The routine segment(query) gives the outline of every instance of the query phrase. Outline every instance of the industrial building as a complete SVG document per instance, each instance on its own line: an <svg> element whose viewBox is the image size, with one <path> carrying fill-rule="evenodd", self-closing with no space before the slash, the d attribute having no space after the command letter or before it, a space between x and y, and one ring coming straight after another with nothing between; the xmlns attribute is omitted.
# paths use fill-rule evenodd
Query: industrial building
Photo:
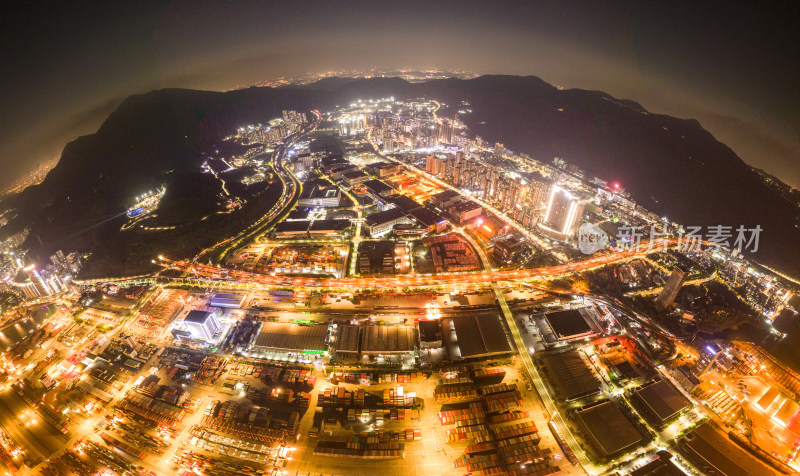
<svg viewBox="0 0 800 476"><path fill-rule="evenodd" d="M402 211L406 214L409 214L411 211L422 207L421 205L411 198L404 195L394 194L387 197L386 198L388 202L394 204L394 206Z"/></svg>
<svg viewBox="0 0 800 476"><path fill-rule="evenodd" d="M284 322L266 322L262 325L251 346L252 350L267 352L293 352L298 353L321 354L327 350L329 328L328 324L308 325Z"/></svg>
<svg viewBox="0 0 800 476"><path fill-rule="evenodd" d="M440 233L444 231L447 225L446 219L431 210L424 208L417 208L408 212L408 216L413 218L414 220L431 233Z"/></svg>
<svg viewBox="0 0 800 476"><path fill-rule="evenodd" d="M555 342L549 342L549 338L546 335L546 341L550 344L561 342L565 342L594 337L602 333L602 328L596 323L596 315L594 309L590 307L585 307L578 309L569 309L546 313L544 316L544 321L550 329ZM543 331L543 335L548 333Z"/></svg>
<svg viewBox="0 0 800 476"><path fill-rule="evenodd" d="M375 201L383 201L385 197L391 194L394 190L392 187L381 181L373 179L373 180L364 181L363 186L369 196L370 195Z"/></svg>
<svg viewBox="0 0 800 476"><path fill-rule="evenodd" d="M216 293L208 304L213 307L230 308L237 309L242 307L243 302L245 298L245 294L243 294Z"/></svg>
<svg viewBox="0 0 800 476"><path fill-rule="evenodd" d="M308 228L310 224L310 220L295 220L291 221L284 221L276 225L273 229L273 235L275 239L285 239L304 238L308 236Z"/></svg>
<svg viewBox="0 0 800 476"><path fill-rule="evenodd" d="M624 413L612 401L605 401L577 411L576 415L586 430L594 447L605 457L611 457L632 450L642 442L644 438L640 431L636 428Z"/></svg>
<svg viewBox="0 0 800 476"><path fill-rule="evenodd" d="M344 355L357 355L360 349L361 327L357 325L338 325L335 340L335 349L337 356Z"/></svg>
<svg viewBox="0 0 800 476"><path fill-rule="evenodd" d="M190 335L192 339L210 341L218 330L221 328L221 324L215 312L194 309L188 312L183 321L183 327Z"/></svg>
<svg viewBox="0 0 800 476"><path fill-rule="evenodd" d="M690 408L691 404L685 396L668 382L664 380L658 380L647 384L637 389L633 393L633 399L638 402L646 417L658 426L662 426L677 416L682 412Z"/></svg>
<svg viewBox="0 0 800 476"><path fill-rule="evenodd" d="M336 354L345 356L359 354L380 357L389 357L413 354L417 348L415 330L413 326L399 325L392 326L380 325L368 325L364 326L352 325L342 325L337 328L335 344Z"/></svg>
<svg viewBox="0 0 800 476"><path fill-rule="evenodd" d="M344 237L351 226L351 221L347 219L333 219L329 220L314 220L309 227L308 232L308 238L327 238L336 239Z"/></svg>
<svg viewBox="0 0 800 476"><path fill-rule="evenodd" d="M342 177L343 181L346 186L351 187L365 182L369 180L369 176L361 170L356 170L346 173Z"/></svg>
<svg viewBox="0 0 800 476"><path fill-rule="evenodd" d="M379 355L404 354L413 352L416 347L416 340L413 326L401 325L390 326L380 325L369 325L364 327L361 342L361 354Z"/></svg>
<svg viewBox="0 0 800 476"><path fill-rule="evenodd" d="M463 225L479 217L483 212L483 208L476 203L470 200L460 200L447 206L446 210L449 216L458 224Z"/></svg>
<svg viewBox="0 0 800 476"><path fill-rule="evenodd" d="M395 274L395 242L391 241L366 241L361 243L359 248L358 265L358 272L362 275L378 275L382 274L391 275Z"/></svg>
<svg viewBox="0 0 800 476"><path fill-rule="evenodd" d="M370 236L378 236L391 231L394 225L404 223L411 223L411 221L402 211L397 208L391 208L385 211L372 214L366 217L364 224L365 229L370 233Z"/></svg>
<svg viewBox="0 0 800 476"><path fill-rule="evenodd" d="M459 360L508 354L512 351L502 324L497 314L474 314L442 319L442 332L444 342L451 360Z"/></svg>
<svg viewBox="0 0 800 476"><path fill-rule="evenodd" d="M453 190L446 190L432 195L429 199L428 204L442 211L447 210L450 206L462 201L461 195L457 192Z"/></svg>
<svg viewBox="0 0 800 476"><path fill-rule="evenodd" d="M334 219L332 220L306 220L284 221L276 225L273 229L273 235L275 239L293 239L316 238L329 238L336 239L344 237L352 224L350 220L346 219Z"/></svg>
<svg viewBox="0 0 800 476"><path fill-rule="evenodd" d="M337 187L324 182L315 181L315 182L304 184L304 188L298 200L298 206L305 207L321 207L333 208L341 206L342 194L341 190Z"/></svg>
<svg viewBox="0 0 800 476"><path fill-rule="evenodd" d="M399 164L391 163L387 163L383 162L385 163L373 164L372 168L377 176L381 178L392 176L402 172L403 170L403 166Z"/></svg>
<svg viewBox="0 0 800 476"><path fill-rule="evenodd" d="M417 324L419 334L420 348L425 349L430 349L441 348L443 343L441 329L439 320L419 320Z"/></svg>
<svg viewBox="0 0 800 476"><path fill-rule="evenodd" d="M578 352L573 352L545 354L542 359L551 383L555 387L559 394L564 400L568 401L597 393L601 388L600 383Z"/></svg>

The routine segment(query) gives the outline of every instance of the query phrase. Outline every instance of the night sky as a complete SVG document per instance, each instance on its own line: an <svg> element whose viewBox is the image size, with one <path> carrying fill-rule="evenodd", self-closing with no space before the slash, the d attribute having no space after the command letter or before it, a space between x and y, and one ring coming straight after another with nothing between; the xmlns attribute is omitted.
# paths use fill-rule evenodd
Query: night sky
<svg viewBox="0 0 800 476"><path fill-rule="evenodd" d="M0 79L0 183L5 183L58 154L65 143L80 134L93 132L109 112L128 95L163 87L180 87L225 90L284 75L363 67L468 69L478 73L534 74L557 86L602 90L622 98L638 101L649 111L696 119L749 163L763 169L800 188L800 48L800 3L722 2L700 6L667 1L645 5L640 2L410 2L222 2L176 1L131 3L29 2L4 7L0 28L2 59Z"/></svg>

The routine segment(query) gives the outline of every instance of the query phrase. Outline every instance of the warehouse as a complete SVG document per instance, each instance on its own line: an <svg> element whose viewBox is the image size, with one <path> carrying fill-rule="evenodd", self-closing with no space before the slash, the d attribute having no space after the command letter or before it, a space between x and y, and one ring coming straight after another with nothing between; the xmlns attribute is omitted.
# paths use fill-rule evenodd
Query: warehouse
<svg viewBox="0 0 800 476"><path fill-rule="evenodd" d="M547 324L552 330L559 343L560 342L572 341L595 336L600 334L602 330L597 324L593 315L594 311L589 307L563 310L545 314L545 320Z"/></svg>
<svg viewBox="0 0 800 476"><path fill-rule="evenodd" d="M343 195L339 188L323 181L305 182L303 190L298 200L298 206L303 207L340 207Z"/></svg>
<svg viewBox="0 0 800 476"><path fill-rule="evenodd" d="M351 187L365 182L369 180L369 176L361 170L355 170L350 172L343 174L342 178L346 186Z"/></svg>
<svg viewBox="0 0 800 476"><path fill-rule="evenodd" d="M417 324L420 338L420 347L426 349L436 349L442 347L442 335L439 320L419 320Z"/></svg>
<svg viewBox="0 0 800 476"><path fill-rule="evenodd" d="M551 382L563 398L567 401L594 394L600 391L600 382L591 371L578 352L572 352L547 354L542 358Z"/></svg>
<svg viewBox="0 0 800 476"><path fill-rule="evenodd" d="M273 229L275 239L283 239L306 238L308 235L308 228L310 224L310 220L294 220L292 221L284 221L276 225Z"/></svg>
<svg viewBox="0 0 800 476"><path fill-rule="evenodd" d="M376 200L382 200L386 196L390 195L394 189L382 181L373 179L374 180L369 180L363 183L363 185L367 192L369 194Z"/></svg>
<svg viewBox="0 0 800 476"><path fill-rule="evenodd" d="M209 305L213 307L232 308L237 309L242 307L242 304L245 298L245 294L216 293L212 298Z"/></svg>
<svg viewBox="0 0 800 476"><path fill-rule="evenodd" d="M337 328L337 332L335 344L336 355L351 355L358 354L361 331L360 326L354 325L339 325Z"/></svg>
<svg viewBox="0 0 800 476"><path fill-rule="evenodd" d="M351 226L350 220L346 219L333 219L329 220L314 220L308 230L308 234L310 238L318 238L322 237L329 238L340 238L344 236Z"/></svg>
<svg viewBox="0 0 800 476"><path fill-rule="evenodd" d="M446 190L435 194L431 196L428 203L432 206L436 207L442 211L447 210L447 208L456 203L462 200L461 195L457 192L453 190Z"/></svg>
<svg viewBox="0 0 800 476"><path fill-rule="evenodd" d="M643 436L620 409L612 401L605 401L575 412L578 418L585 428L594 447L606 457L610 457L633 449L643 441Z"/></svg>
<svg viewBox="0 0 800 476"><path fill-rule="evenodd" d="M416 208L407 213L411 217L417 222L430 232L433 233L440 233L446 228L447 222L443 217L428 209L424 208Z"/></svg>
<svg viewBox="0 0 800 476"><path fill-rule="evenodd" d="M442 319L442 330L448 353L451 360L458 360L506 354L511 352L511 347L506 336L503 326L496 314L474 314Z"/></svg>
<svg viewBox="0 0 800 476"><path fill-rule="evenodd" d="M642 386L633 392L634 397L641 405L644 410L644 414L657 425L663 425L691 406L689 402L677 389L667 382L663 380L659 380Z"/></svg>
<svg viewBox="0 0 800 476"><path fill-rule="evenodd" d="M368 325L363 329L363 333L361 341L361 354L387 355L392 354L405 354L413 352L416 346L414 328L413 326L398 325L396 326Z"/></svg>
<svg viewBox="0 0 800 476"><path fill-rule="evenodd" d="M302 325L285 322L264 322L251 347L252 350L260 352L285 352L319 354L325 353L327 347L329 328L328 324L316 325Z"/></svg>

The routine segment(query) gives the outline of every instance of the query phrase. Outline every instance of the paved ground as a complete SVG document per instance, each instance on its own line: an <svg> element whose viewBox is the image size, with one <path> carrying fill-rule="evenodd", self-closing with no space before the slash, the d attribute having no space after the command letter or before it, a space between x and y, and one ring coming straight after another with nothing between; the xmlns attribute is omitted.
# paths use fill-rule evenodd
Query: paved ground
<svg viewBox="0 0 800 476"><path fill-rule="evenodd" d="M0 393L0 425L13 440L29 455L32 466L47 458L63 447L66 439L60 432L36 414L30 406L11 388Z"/></svg>

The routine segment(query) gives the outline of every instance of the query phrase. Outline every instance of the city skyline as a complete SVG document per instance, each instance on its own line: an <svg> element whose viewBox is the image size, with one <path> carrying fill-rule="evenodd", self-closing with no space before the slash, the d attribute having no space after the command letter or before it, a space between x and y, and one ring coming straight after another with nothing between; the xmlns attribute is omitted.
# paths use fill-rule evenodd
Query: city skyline
<svg viewBox="0 0 800 476"><path fill-rule="evenodd" d="M443 118L439 99L382 97L324 110L282 110L266 120L240 126L217 145L233 153L204 159L191 183L219 182L214 207L204 217L168 213L169 185L131 196L116 225L125 237L172 236L181 220L205 220L258 208L257 220L236 226L192 255L175 248L152 257L148 274L82 278L84 267L96 265L91 253L57 250L46 263L25 266L27 229L3 242L0 354L0 464L12 470L50 474L219 474L286 475L316 472L460 475L465 471L544 476L555 473L598 475L617 470L644 473L667 471L682 475L741 469L758 474L797 470L800 406L792 392L800 387L799 363L788 352L800 308L798 282L773 272L756 270L758 254L743 256L735 243L711 228L704 234L651 212L620 186L557 157L544 163L499 143L487 143L455 115ZM759 345L723 338L722 334L745 322ZM579 247L583 225L608 238L589 249ZM762 452L750 454L726 438L744 440ZM758 438L749 441L747 421L760 422L751 430Z"/></svg>
<svg viewBox="0 0 800 476"><path fill-rule="evenodd" d="M415 3L232 2L167 0L134 4L15 5L4 18L2 53L10 72L0 80L0 271L0 473L47 476L442 476L759 475L800 474L800 200L798 72L797 5L717 5L449 2ZM33 161L76 136L59 160Z"/></svg>

